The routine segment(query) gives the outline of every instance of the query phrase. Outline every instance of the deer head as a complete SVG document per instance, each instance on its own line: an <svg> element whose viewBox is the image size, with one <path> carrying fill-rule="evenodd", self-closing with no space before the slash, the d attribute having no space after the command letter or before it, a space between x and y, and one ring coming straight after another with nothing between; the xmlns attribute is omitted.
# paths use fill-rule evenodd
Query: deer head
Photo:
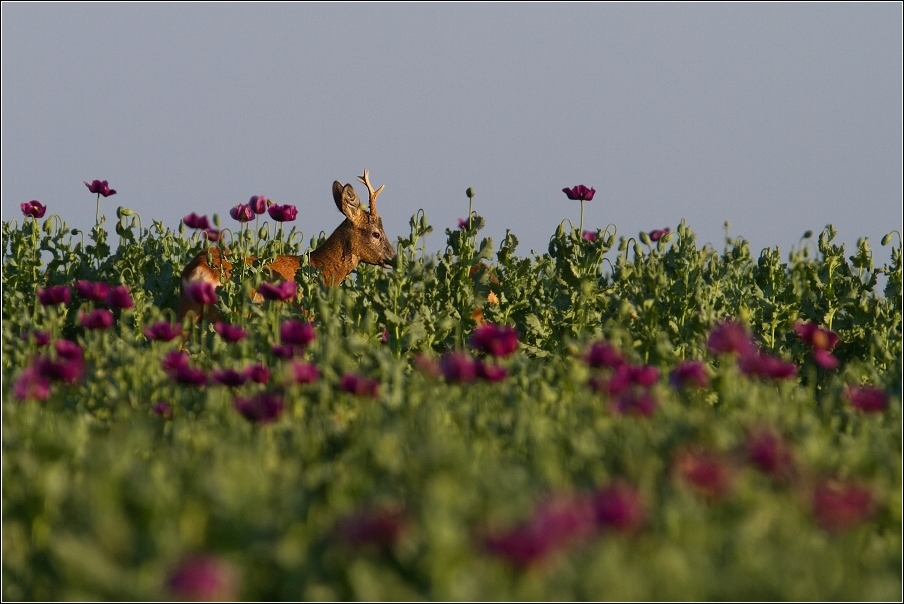
<svg viewBox="0 0 904 604"><path fill-rule="evenodd" d="M310 254L310 264L321 269L323 282L329 286L336 286L362 262L390 268L396 253L388 241L376 208L376 200L384 186L374 190L370 183L368 172L365 168L363 176L357 178L366 187L369 194L369 209L364 209L351 183L344 185L335 180L332 188L334 201L345 219L324 242ZM212 247L200 251L183 270L181 276L180 306L177 317L181 321L189 311L200 317L202 306L190 300L185 293L186 287L196 281L206 281L218 287L222 275L228 278L232 265L220 255L218 248ZM283 255L273 260L267 267L272 275L293 282L301 262L299 256ZM247 258L245 263L250 263L254 258Z"/></svg>

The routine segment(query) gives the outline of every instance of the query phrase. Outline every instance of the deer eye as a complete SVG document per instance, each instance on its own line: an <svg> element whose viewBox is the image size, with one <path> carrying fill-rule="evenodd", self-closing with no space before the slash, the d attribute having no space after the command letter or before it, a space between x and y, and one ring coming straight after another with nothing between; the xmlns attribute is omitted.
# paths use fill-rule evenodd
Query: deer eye
<svg viewBox="0 0 904 604"><path fill-rule="evenodd" d="M380 233L375 231L372 234L373 238L376 239L380 239Z"/></svg>

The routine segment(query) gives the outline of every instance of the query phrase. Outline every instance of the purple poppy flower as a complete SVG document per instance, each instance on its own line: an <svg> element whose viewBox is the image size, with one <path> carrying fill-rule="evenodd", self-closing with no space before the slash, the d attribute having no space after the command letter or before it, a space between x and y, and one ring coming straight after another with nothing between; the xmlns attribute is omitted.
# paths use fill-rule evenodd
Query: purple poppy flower
<svg viewBox="0 0 904 604"><path fill-rule="evenodd" d="M746 355L739 359L738 364L740 371L748 376L769 379L787 379L796 376L797 372L797 367L792 363L762 352L757 351Z"/></svg>
<svg viewBox="0 0 904 604"><path fill-rule="evenodd" d="M169 374L182 367L188 367L189 360L189 356L187 352L177 350L173 350L166 353L161 363L161 366L164 371Z"/></svg>
<svg viewBox="0 0 904 604"><path fill-rule="evenodd" d="M284 403L282 397L278 394L271 392L262 392L250 398L236 397L234 401L234 407L244 418L253 423L269 423L275 421L282 413L284 409Z"/></svg>
<svg viewBox="0 0 904 604"><path fill-rule="evenodd" d="M134 307L134 303L128 286L124 285L120 285L110 288L108 293L105 299L105 303L112 308L128 309Z"/></svg>
<svg viewBox="0 0 904 604"><path fill-rule="evenodd" d="M851 406L860 411L870 413L878 413L883 411L888 407L889 401L889 395L882 389L870 386L846 386L844 393Z"/></svg>
<svg viewBox="0 0 904 604"><path fill-rule="evenodd" d="M876 503L870 490L861 484L830 481L824 481L815 487L812 498L812 509L815 520L824 529L830 532L840 532L851 528L869 519L876 511Z"/></svg>
<svg viewBox="0 0 904 604"><path fill-rule="evenodd" d="M820 349L815 349L813 352L813 357L816 363L821 367L828 370L836 369L839 366L840 362L833 354L826 350Z"/></svg>
<svg viewBox="0 0 904 604"><path fill-rule="evenodd" d="M476 362L468 353L461 351L453 351L442 356L439 363L440 369L447 382L460 383L472 383L476 378Z"/></svg>
<svg viewBox="0 0 904 604"><path fill-rule="evenodd" d="M80 280L75 283L76 291L80 297L89 300L100 302L106 301L110 288L109 284L102 282L95 282L84 280Z"/></svg>
<svg viewBox="0 0 904 604"><path fill-rule="evenodd" d="M699 361L687 359L680 362L673 370L670 375L670 382L674 388L692 387L702 389L707 388L710 383L710 377L707 371L705 364Z"/></svg>
<svg viewBox="0 0 904 604"><path fill-rule="evenodd" d="M159 321L145 328L143 332L149 340L168 342L181 335L181 327L170 323L167 321Z"/></svg>
<svg viewBox="0 0 904 604"><path fill-rule="evenodd" d="M363 397L376 398L378 395L379 381L372 379L353 373L345 373L340 380L339 386L341 390Z"/></svg>
<svg viewBox="0 0 904 604"><path fill-rule="evenodd" d="M177 367L170 372L170 378L177 383L190 386L203 386L207 384L207 374L203 369L195 368L186 365Z"/></svg>
<svg viewBox="0 0 904 604"><path fill-rule="evenodd" d="M153 405L152 409L153 413L167 420L172 419L173 415L173 410L170 404L163 401L159 401Z"/></svg>
<svg viewBox="0 0 904 604"><path fill-rule="evenodd" d="M58 340L54 347L57 354L55 359L48 357L39 357L33 366L44 377L53 381L60 381L71 384L81 381L85 373L85 363L82 349L79 345L68 340Z"/></svg>
<svg viewBox="0 0 904 604"><path fill-rule="evenodd" d="M651 241L656 242L660 241L660 240L671 231L667 226L666 228L651 231L648 235Z"/></svg>
<svg viewBox="0 0 904 604"><path fill-rule="evenodd" d="M297 347L293 345L273 345L271 348L273 355L282 359L292 359L297 353L302 355L304 351L303 348Z"/></svg>
<svg viewBox="0 0 904 604"><path fill-rule="evenodd" d="M216 369L211 371L210 375L213 380L218 383L230 387L237 387L246 383L248 379L244 372L240 372L234 369L228 368L221 369Z"/></svg>
<svg viewBox="0 0 904 604"><path fill-rule="evenodd" d="M592 242L596 241L598 238L598 232L585 230L582 234L582 237L585 241Z"/></svg>
<svg viewBox="0 0 904 604"><path fill-rule="evenodd" d="M265 384L269 382L271 375L270 369L264 365L259 363L246 367L244 371L249 380L256 383Z"/></svg>
<svg viewBox="0 0 904 604"><path fill-rule="evenodd" d="M293 281L285 281L275 285L265 282L261 283L257 290L260 295L265 299L272 300L286 301L294 298L297 294L297 284Z"/></svg>
<svg viewBox="0 0 904 604"><path fill-rule="evenodd" d="M65 305L70 302L70 287L61 285L59 286L51 286L45 289L39 288L37 290L37 297L42 306L48 306L64 304Z"/></svg>
<svg viewBox="0 0 904 604"><path fill-rule="evenodd" d="M494 357L506 357L513 353L519 346L518 334L515 328L487 323L476 328L471 338L471 345L475 348Z"/></svg>
<svg viewBox="0 0 904 604"><path fill-rule="evenodd" d="M700 453L684 452L677 457L675 464L676 469L683 481L692 487L700 494L706 498L713 501L724 499L730 492L733 486L733 474L728 465L717 456L707 453Z"/></svg>
<svg viewBox="0 0 904 604"><path fill-rule="evenodd" d="M249 205L245 204L240 204L233 207L230 211L230 216L235 220L241 223L247 222L253 219L254 213Z"/></svg>
<svg viewBox="0 0 904 604"><path fill-rule="evenodd" d="M246 337L247 333L242 327L218 321L214 326L215 331L226 341L232 343L237 342Z"/></svg>
<svg viewBox="0 0 904 604"><path fill-rule="evenodd" d="M710 351L717 353L735 353L741 355L745 355L754 351L755 347L753 342L746 328L741 324L731 320L727 320L714 327L709 336L708 345Z"/></svg>
<svg viewBox="0 0 904 604"><path fill-rule="evenodd" d="M458 229L460 230L467 231L469 228L469 222L468 220L459 218L457 223L458 225Z"/></svg>
<svg viewBox="0 0 904 604"><path fill-rule="evenodd" d="M289 204L281 205L275 204L270 206L267 210L272 219L278 222L287 222L296 220L297 216L297 210L296 206Z"/></svg>
<svg viewBox="0 0 904 604"><path fill-rule="evenodd" d="M806 323L798 322L794 328L795 334L803 341L810 345L815 350L831 351L839 341L838 335L836 333L811 322Z"/></svg>
<svg viewBox="0 0 904 604"><path fill-rule="evenodd" d="M336 533L339 539L347 545L355 547L368 546L375 546L381 548L388 548L396 544L404 531L407 523L405 515L399 509L377 509L360 511L345 517L336 524Z"/></svg>
<svg viewBox="0 0 904 604"><path fill-rule="evenodd" d="M240 595L239 584L236 572L231 565L215 557L204 555L196 555L181 562L168 579L168 586L176 600L187 601L237 601Z"/></svg>
<svg viewBox="0 0 904 604"><path fill-rule="evenodd" d="M584 359L590 367L597 368L616 368L624 364L625 362L620 352L611 344L605 341L600 341L592 344L585 354Z"/></svg>
<svg viewBox="0 0 904 604"><path fill-rule="evenodd" d="M196 281L189 284L185 287L185 293L187 297L196 303L204 305L210 305L215 304L217 299L215 289L213 285L205 281Z"/></svg>
<svg viewBox="0 0 904 604"><path fill-rule="evenodd" d="M109 188L108 180L95 180L90 183L84 181L84 183L91 193L98 194L104 197L108 197L117 194L115 190Z"/></svg>
<svg viewBox="0 0 904 604"><path fill-rule="evenodd" d="M250 198L248 205L252 211L256 214L262 214L267 211L267 208L270 203L268 199L264 196L254 196Z"/></svg>
<svg viewBox="0 0 904 604"><path fill-rule="evenodd" d="M32 399L41 401L45 401L49 398L51 391L51 386L50 379L42 373L38 367L32 366L23 370L19 375L13 387L13 393L15 397L21 400L25 400Z"/></svg>
<svg viewBox="0 0 904 604"><path fill-rule="evenodd" d="M283 322L280 327L280 338L282 343L304 347L308 346L315 338L315 334L313 326L308 322L290 319Z"/></svg>
<svg viewBox="0 0 904 604"><path fill-rule="evenodd" d="M608 382L608 388L609 394L616 396L636 386L646 389L652 386L658 381L659 375L659 371L656 367L643 365L633 365L626 363L616 367L611 377Z"/></svg>
<svg viewBox="0 0 904 604"><path fill-rule="evenodd" d="M591 201L595 194L595 188L589 188L582 184L583 185L578 185L571 189L567 188L563 188L562 190L570 200Z"/></svg>
<svg viewBox="0 0 904 604"><path fill-rule="evenodd" d="M638 415L644 417L648 417L652 415L656 407L656 399L650 391L634 389L619 393L612 402L614 410L618 413L624 415Z"/></svg>
<svg viewBox="0 0 904 604"><path fill-rule="evenodd" d="M291 374L293 381L297 384L309 384L319 380L319 371L315 365L301 361L292 362L291 369Z"/></svg>
<svg viewBox="0 0 904 604"><path fill-rule="evenodd" d="M79 321L82 326L87 329L96 330L107 329L113 325L114 321L114 315L109 309L96 309L86 313L80 314Z"/></svg>
<svg viewBox="0 0 904 604"><path fill-rule="evenodd" d="M193 229L206 230L212 228L210 223L206 215L201 216L193 212L183 218L185 225Z"/></svg>
<svg viewBox="0 0 904 604"><path fill-rule="evenodd" d="M611 529L621 532L630 532L636 530L643 524L645 515L643 502L638 491L629 484L617 481L596 493L591 500L597 524L600 528Z"/></svg>
<svg viewBox="0 0 904 604"><path fill-rule="evenodd" d="M778 478L788 477L794 471L794 461L789 447L779 435L770 429L760 429L749 434L746 440L746 451L748 460L755 466L763 472Z"/></svg>
<svg viewBox="0 0 904 604"><path fill-rule="evenodd" d="M51 333L44 331L36 331L32 333L32 337L34 338L34 342L37 347L41 347L45 346L50 343L51 337ZM24 338L22 339L27 339L27 335L24 334Z"/></svg>
<svg viewBox="0 0 904 604"><path fill-rule="evenodd" d="M205 229L202 233L202 237L211 242L215 242L219 241L221 235L220 231L212 227Z"/></svg>
<svg viewBox="0 0 904 604"><path fill-rule="evenodd" d="M475 368L477 377L492 382L498 382L504 380L508 374L507 370L501 366L488 364L480 361L475 361Z"/></svg>
<svg viewBox="0 0 904 604"><path fill-rule="evenodd" d="M20 208L24 216L36 219L42 218L46 212L47 207L36 200L34 200L27 202L20 203Z"/></svg>

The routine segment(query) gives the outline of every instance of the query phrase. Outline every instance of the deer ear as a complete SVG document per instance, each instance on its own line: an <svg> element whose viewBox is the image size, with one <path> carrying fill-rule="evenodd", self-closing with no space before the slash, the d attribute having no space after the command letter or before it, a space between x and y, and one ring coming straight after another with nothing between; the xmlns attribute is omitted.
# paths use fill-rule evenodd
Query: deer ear
<svg viewBox="0 0 904 604"><path fill-rule="evenodd" d="M355 224L359 221L363 213L361 206L360 200L351 184L341 185L338 181L334 181L333 186L333 196L338 209L350 220Z"/></svg>

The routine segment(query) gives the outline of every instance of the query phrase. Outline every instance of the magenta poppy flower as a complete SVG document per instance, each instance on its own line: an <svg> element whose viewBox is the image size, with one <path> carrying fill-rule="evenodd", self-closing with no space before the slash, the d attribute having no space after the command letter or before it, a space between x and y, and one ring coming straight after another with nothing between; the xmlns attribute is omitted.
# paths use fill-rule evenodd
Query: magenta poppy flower
<svg viewBox="0 0 904 604"><path fill-rule="evenodd" d="M254 196L250 198L248 205L252 211L256 214L262 214L267 211L269 203L268 199L264 196Z"/></svg>
<svg viewBox="0 0 904 604"><path fill-rule="evenodd" d="M203 369L191 367L186 365L177 367L170 372L170 378L174 381L180 384L190 386L203 386L207 384L207 374Z"/></svg>
<svg viewBox="0 0 904 604"><path fill-rule="evenodd" d="M641 527L644 522L645 514L644 506L639 491L629 484L617 481L596 493L592 499L592 505L595 515L596 523L600 528L611 529L621 532L631 532Z"/></svg>
<svg viewBox="0 0 904 604"><path fill-rule="evenodd" d="M339 386L341 390L363 397L376 398L378 395L379 381L372 379L353 373L345 373L340 380Z"/></svg>
<svg viewBox="0 0 904 604"><path fill-rule="evenodd" d="M41 347L45 346L50 343L51 337L51 333L44 331L34 331L32 335L34 342L37 347ZM28 335L23 333L23 339L28 339Z"/></svg>
<svg viewBox="0 0 904 604"><path fill-rule="evenodd" d="M100 302L105 302L110 291L110 285L104 282L95 282L84 280L80 280L75 283L76 291L80 297L89 300Z"/></svg>
<svg viewBox="0 0 904 604"><path fill-rule="evenodd" d="M757 351L746 355L739 359L738 364L739 368L745 375L767 379L786 379L791 378L797 375L797 367L792 363L762 352Z"/></svg>
<svg viewBox="0 0 904 604"><path fill-rule="evenodd" d="M206 230L212 228L210 223L206 215L199 215L193 212L183 218L185 225L193 229Z"/></svg>
<svg viewBox="0 0 904 604"><path fill-rule="evenodd" d="M710 377L707 371L705 364L699 361L687 359L680 362L673 370L670 375L670 382L674 388L692 387L702 389L707 388L710 383Z"/></svg>
<svg viewBox="0 0 904 604"><path fill-rule="evenodd" d="M651 241L656 242L660 241L660 240L671 231L667 226L666 228L651 231L648 235Z"/></svg>
<svg viewBox="0 0 904 604"><path fill-rule="evenodd" d="M507 377L508 373L504 367L486 363L479 361L475 361L475 368L477 377L492 382L498 382L503 380Z"/></svg>
<svg viewBox="0 0 904 604"><path fill-rule="evenodd" d="M248 379L244 372L240 372L234 369L228 368L210 370L210 376L216 383L230 387L237 387L245 384L248 380Z"/></svg>
<svg viewBox="0 0 904 604"><path fill-rule="evenodd" d="M319 380L319 371L315 365L301 361L292 362L291 369L291 374L293 381L297 384L309 384Z"/></svg>
<svg viewBox="0 0 904 604"><path fill-rule="evenodd" d="M816 363L821 367L828 370L836 369L840 364L840 360L827 350L819 349L813 349L813 357Z"/></svg>
<svg viewBox="0 0 904 604"><path fill-rule="evenodd" d="M811 322L804 323L799 321L794 328L794 332L800 339L808 344L815 350L822 350L829 351L833 349L838 342L839 339L836 333Z"/></svg>
<svg viewBox="0 0 904 604"><path fill-rule="evenodd" d="M741 355L745 355L754 351L755 346L746 328L740 323L731 320L727 320L714 327L710 334L708 342L708 346L711 352L718 353L735 353Z"/></svg>
<svg viewBox="0 0 904 604"><path fill-rule="evenodd" d="M260 295L265 299L270 300L286 301L294 298L297 294L297 284L293 281L285 281L275 285L265 282L261 283L257 290Z"/></svg>
<svg viewBox="0 0 904 604"><path fill-rule="evenodd" d="M585 241L592 242L596 241L598 238L598 232L585 230L582 234L582 237Z"/></svg>
<svg viewBox="0 0 904 604"><path fill-rule="evenodd" d="M772 430L766 429L760 429L748 435L746 442L746 450L748 461L765 473L780 478L787 477L793 472L794 466L793 456L788 446L782 438Z"/></svg>
<svg viewBox="0 0 904 604"><path fill-rule="evenodd" d="M30 200L32 201L20 203L20 208L24 216L36 219L42 218L46 212L47 207L36 200Z"/></svg>
<svg viewBox="0 0 904 604"><path fill-rule="evenodd" d="M161 366L165 373L170 373L182 367L187 367L189 362L189 356L187 352L177 350L173 350L166 353L161 363Z"/></svg>
<svg viewBox="0 0 904 604"><path fill-rule="evenodd" d="M70 287L61 285L59 286L51 286L45 289L38 288L37 295L39 301L41 305L45 306L60 305L60 304L67 305L70 301Z"/></svg>
<svg viewBox="0 0 904 604"><path fill-rule="evenodd" d="M272 219L278 222L287 222L296 220L297 216L297 210L296 206L289 204L281 205L275 204L268 207L267 211Z"/></svg>
<svg viewBox="0 0 904 604"><path fill-rule="evenodd" d="M355 547L368 546L375 546L381 548L388 548L396 544L403 533L408 520L400 510L392 509L377 509L360 511L345 517L336 524L336 533L339 539L347 545Z"/></svg>
<svg viewBox="0 0 904 604"><path fill-rule="evenodd" d="M308 322L290 319L283 322L280 327L280 338L282 343L303 347L308 346L315 338L315 334L313 326Z"/></svg>
<svg viewBox="0 0 904 604"><path fill-rule="evenodd" d="M159 321L147 327L145 327L143 331L147 338L151 340L167 342L171 341L181 335L181 327L170 323L167 321Z"/></svg>
<svg viewBox="0 0 904 604"><path fill-rule="evenodd" d="M98 194L104 197L108 197L116 194L116 191L109 187L108 181L94 180L91 183L85 182L84 183L91 193Z"/></svg>
<svg viewBox="0 0 904 604"><path fill-rule="evenodd" d="M638 415L644 417L648 417L652 415L656 407L656 400L652 393L645 390L634 389L619 393L612 402L613 408L617 413L624 415Z"/></svg>
<svg viewBox="0 0 904 604"><path fill-rule="evenodd" d="M49 398L51 391L51 386L50 379L42 373L38 367L32 366L23 370L19 375L15 382L13 389L13 393L15 397L21 400L27 400L31 399L35 400L44 401Z"/></svg>
<svg viewBox="0 0 904 604"><path fill-rule="evenodd" d="M264 365L259 363L246 367L244 371L249 380L256 383L265 384L269 382L271 375L270 369Z"/></svg>
<svg viewBox="0 0 904 604"><path fill-rule="evenodd" d="M439 365L446 382L459 383L472 383L476 378L476 362L468 353L461 351L454 351L445 354L441 357Z"/></svg>
<svg viewBox="0 0 904 604"><path fill-rule="evenodd" d="M269 423L275 421L282 413L284 409L284 403L282 398L279 394L272 392L262 392L250 398L245 398L237 397L234 401L234 407L247 421L254 423Z"/></svg>
<svg viewBox="0 0 904 604"><path fill-rule="evenodd" d="M185 287L185 293L187 297L196 303L204 305L210 305L215 304L217 299L215 289L213 285L205 281L196 281L189 284Z"/></svg>
<svg viewBox="0 0 904 604"><path fill-rule="evenodd" d="M616 396L634 387L639 387L643 389L647 389L654 385L659 379L659 371L656 367L644 365L633 365L625 363L616 367L611 377L608 381L608 388L609 394Z"/></svg>
<svg viewBox="0 0 904 604"><path fill-rule="evenodd" d="M563 188L562 190L570 200L591 201L595 194L595 189L586 187L586 186L582 184L576 186L571 189L567 188Z"/></svg>
<svg viewBox="0 0 904 604"><path fill-rule="evenodd" d="M60 381L71 384L81 381L85 373L85 364L83 352L79 345L68 340L58 340L54 346L58 358L38 357L34 365L39 374L53 381Z"/></svg>
<svg viewBox="0 0 904 604"><path fill-rule="evenodd" d="M282 359L291 359L297 354L295 353L302 354L304 349L292 345L273 345L271 348L273 355Z"/></svg>
<svg viewBox="0 0 904 604"><path fill-rule="evenodd" d="M725 498L731 491L733 484L733 474L729 466L716 455L705 453L694 453L686 452L678 456L675 465L678 473L685 483L689 485L705 498L715 501Z"/></svg>
<svg viewBox="0 0 904 604"><path fill-rule="evenodd" d="M813 493L812 502L812 509L815 520L824 529L830 532L838 532L847 530L869 519L876 511L876 504L870 490L864 486L854 483L847 483L826 481L816 486Z"/></svg>
<svg viewBox="0 0 904 604"><path fill-rule="evenodd" d="M114 321L114 315L109 309L96 309L86 313L80 314L79 321L82 326L87 329L96 330L107 329L113 325Z"/></svg>
<svg viewBox="0 0 904 604"><path fill-rule="evenodd" d="M625 363L624 359L619 351L611 343L604 341L599 341L593 343L585 354L584 359L590 367L597 368L616 368Z"/></svg>
<svg viewBox="0 0 904 604"><path fill-rule="evenodd" d="M471 346L481 351L494 357L505 357L510 355L517 350L519 343L517 330L513 327L501 326L490 323L487 323L476 328L471 338Z"/></svg>
<svg viewBox="0 0 904 604"><path fill-rule="evenodd" d="M847 399L851 406L860 411L868 413L878 413L883 411L888 407L889 401L889 395L882 389L870 386L846 386L844 392Z"/></svg>
<svg viewBox="0 0 904 604"><path fill-rule="evenodd" d="M219 241L222 232L212 227L211 228L205 229L202 233L202 237L211 242L215 242Z"/></svg>
<svg viewBox="0 0 904 604"><path fill-rule="evenodd" d="M240 597L239 583L236 572L231 565L217 558L206 555L196 555L181 562L168 578L168 586L176 600L187 601L238 601Z"/></svg>
<svg viewBox="0 0 904 604"><path fill-rule="evenodd" d="M458 225L458 229L463 231L467 231L469 228L469 221L465 219L459 218L457 223Z"/></svg>
<svg viewBox="0 0 904 604"><path fill-rule="evenodd" d="M248 222L254 218L254 213L249 205L245 204L240 204L233 207L230 211L230 216L235 220L241 223Z"/></svg>
<svg viewBox="0 0 904 604"><path fill-rule="evenodd" d="M110 288L108 293L105 299L105 303L112 308L128 309L134 307L134 303L128 286L124 285L120 285Z"/></svg>
<svg viewBox="0 0 904 604"><path fill-rule="evenodd" d="M173 415L173 411L172 406L168 403L164 401L159 401L153 405L152 410L153 413L167 420L172 419Z"/></svg>
<svg viewBox="0 0 904 604"><path fill-rule="evenodd" d="M242 327L218 321L214 326L215 332L226 341L232 343L237 342L246 337L247 333Z"/></svg>

